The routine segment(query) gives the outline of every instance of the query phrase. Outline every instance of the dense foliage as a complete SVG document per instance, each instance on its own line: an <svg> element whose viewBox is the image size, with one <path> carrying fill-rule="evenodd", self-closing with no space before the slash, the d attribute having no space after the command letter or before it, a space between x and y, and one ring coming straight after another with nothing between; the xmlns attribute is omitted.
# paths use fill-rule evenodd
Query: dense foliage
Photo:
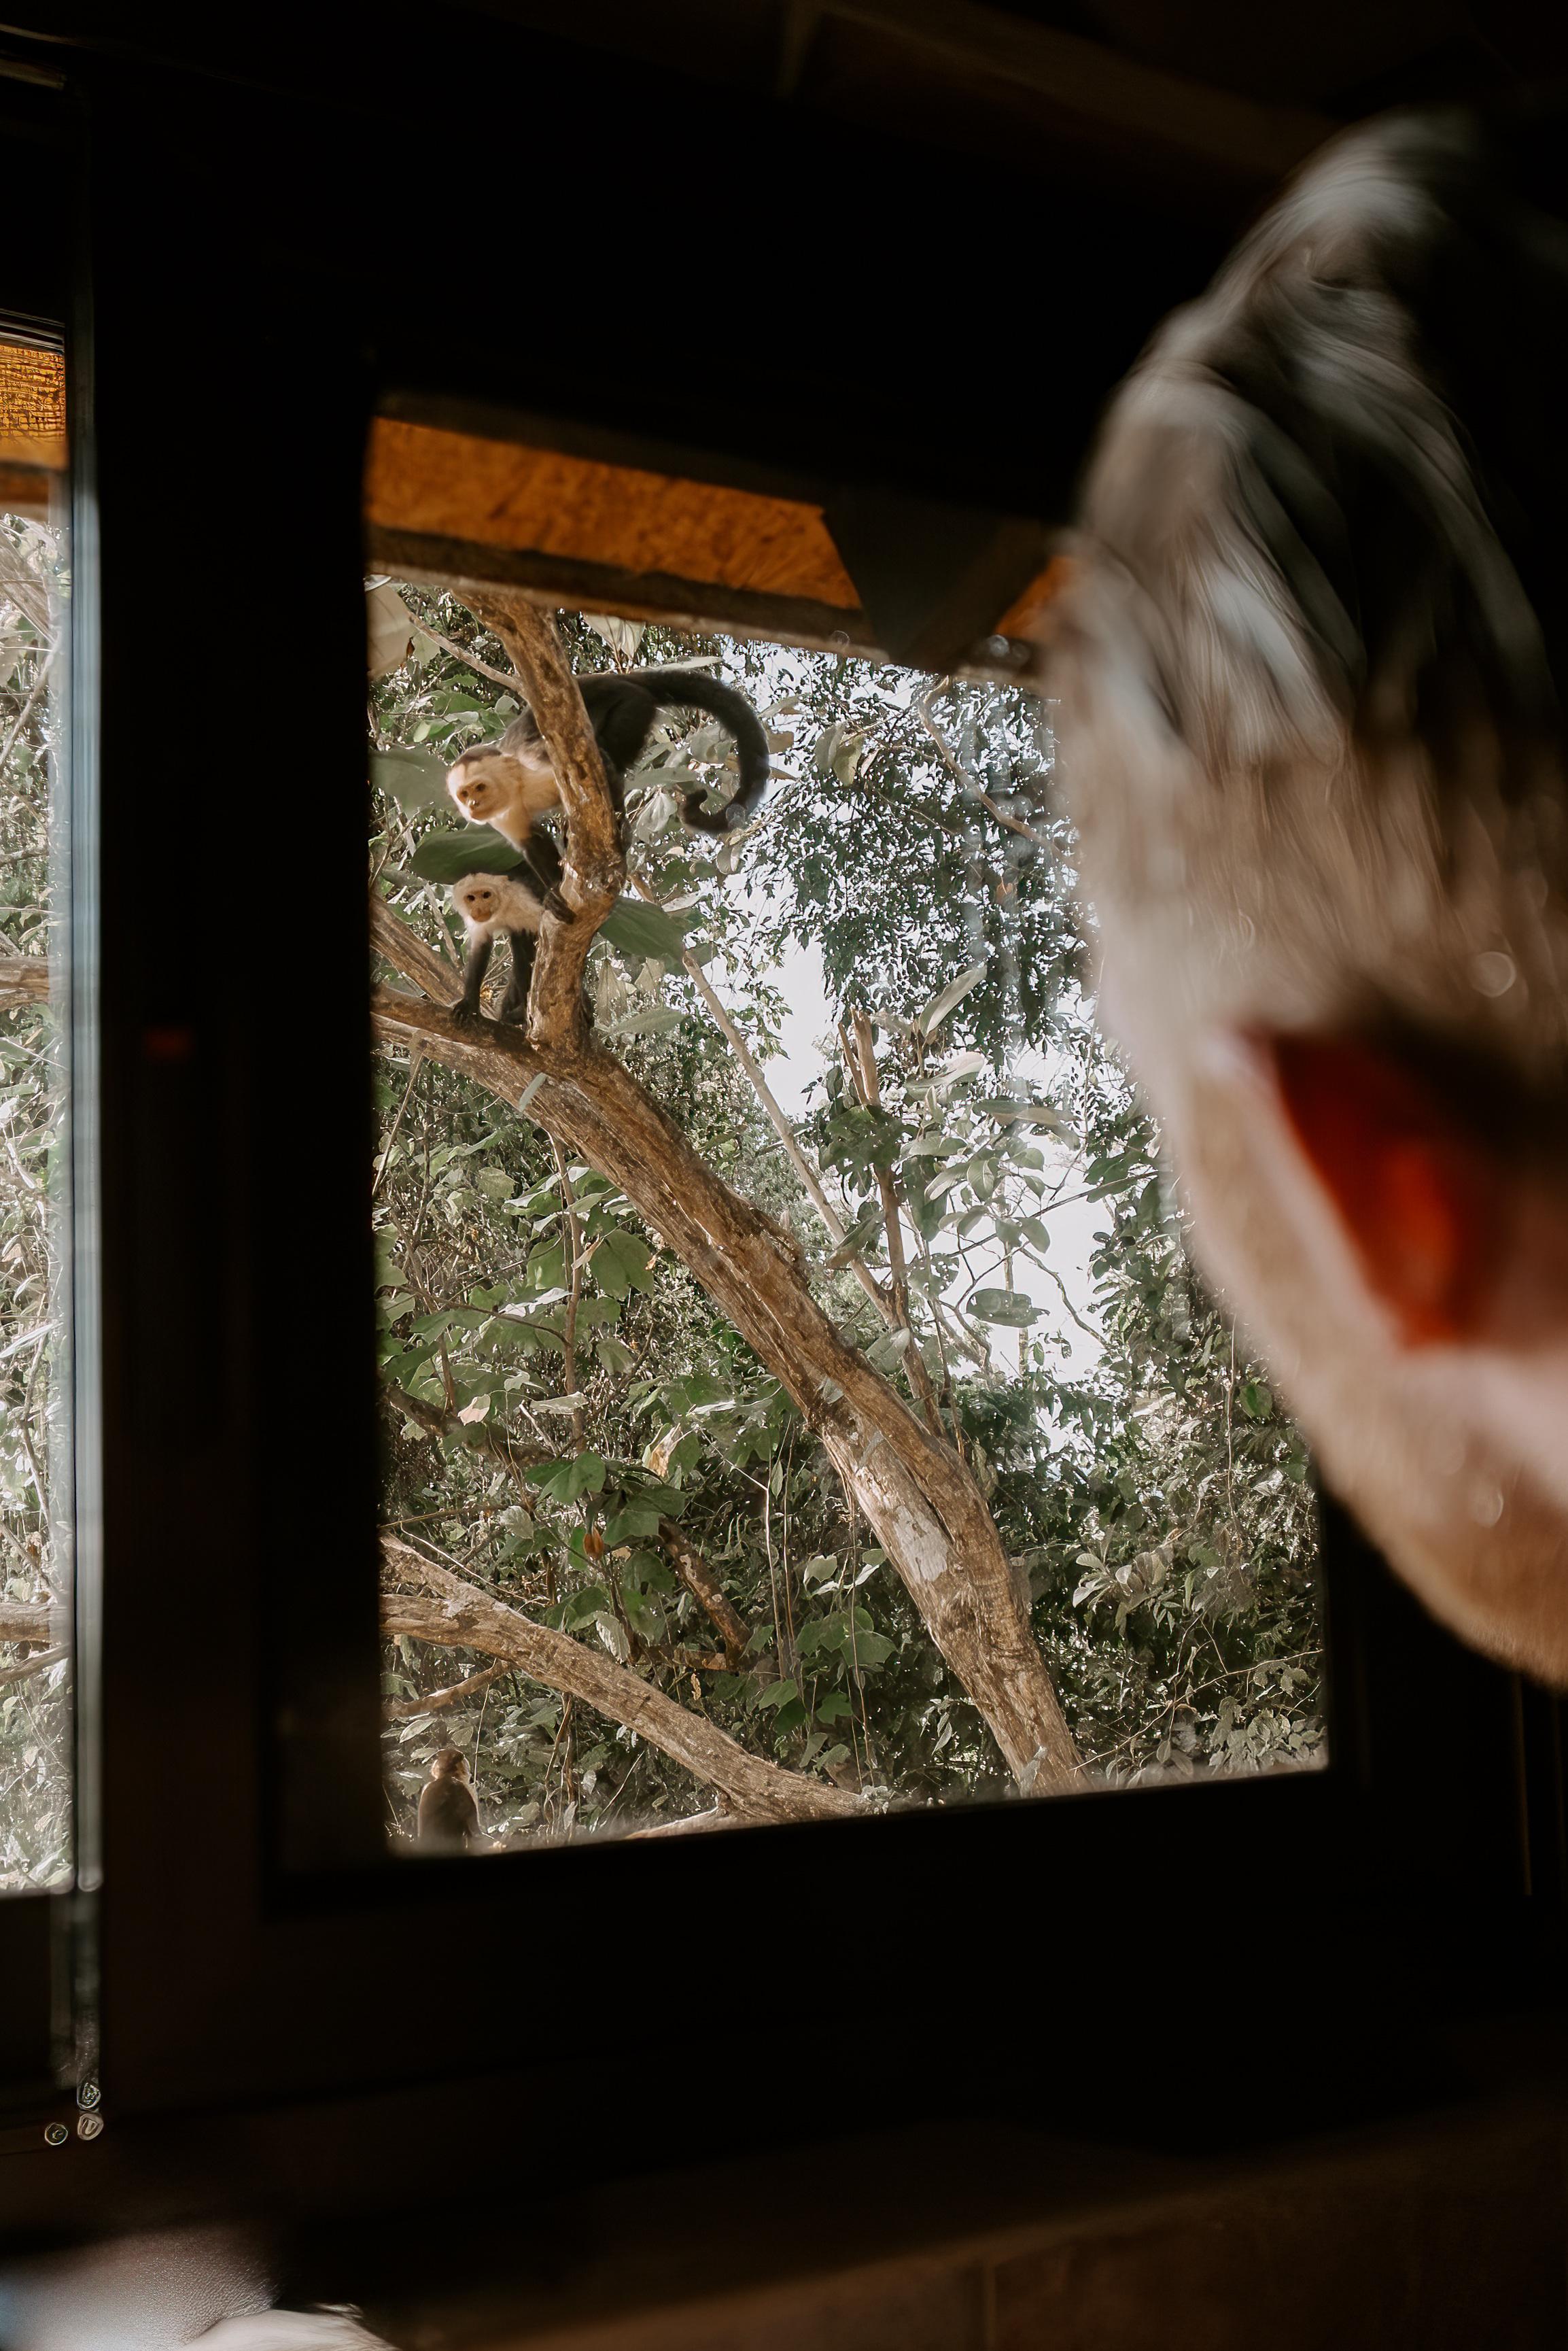
<svg viewBox="0 0 1568 2351"><path fill-rule="evenodd" d="M761 818L738 842L695 841L673 822L678 790L723 777L729 742L712 725L669 726L632 781L632 869L659 904L596 945L589 979L597 1026L730 1183L794 1226L830 1312L889 1377L909 1383L913 1344L1032 1596L1033 1623L1082 1751L1113 1781L1309 1761L1321 1751L1314 1546L1302 1445L1192 1280L1149 1130L1090 1016L1084 940L1037 705L1002 688L929 682L833 656L682 639L617 622L567 622L576 666L716 657L764 711L780 775ZM910 1802L1006 1792L997 1750L791 1403L623 1196L462 1076L391 1049L379 1055L376 1196L389 1527L520 1609L590 1641L790 1768ZM634 1735L507 1673L449 1705L428 1702L484 1661L400 1640L387 1654L389 1819L405 1828L430 1755L450 1742L470 1754L490 1831L520 1838L633 1825L705 1808L706 1792ZM449 647L504 672L502 651L454 599L403 589L417 631L387 587L370 603L385 643L373 695L374 870L429 940L453 944L431 840L450 827L440 773L455 750L499 733L516 700ZM848 1231L836 1247L696 985L689 956L764 1063L814 953L831 1000L800 1135ZM853 1277L852 1254L888 1281L889 1186L916 1338L887 1328ZM705 1561L746 1633L738 1656L680 1570L683 1550ZM1101 1229L1087 1265L1060 1240L1061 1211L1097 1202Z"/></svg>
<svg viewBox="0 0 1568 2351"><path fill-rule="evenodd" d="M67 1383L59 1243L64 1205L64 1093L56 1016L43 1005L0 1011L0 1599L33 1606L47 1603L68 1614L70 1569L67 1530L57 1521L51 1496L68 1492ZM0 954L45 957L50 945L52 798L61 679L55 674L58 594L65 585L56 536L39 523L0 516ZM60 1884L71 1868L71 1755L70 1663L63 1642L52 1636L33 1644L7 1642L0 1653L0 1890L18 1890Z"/></svg>

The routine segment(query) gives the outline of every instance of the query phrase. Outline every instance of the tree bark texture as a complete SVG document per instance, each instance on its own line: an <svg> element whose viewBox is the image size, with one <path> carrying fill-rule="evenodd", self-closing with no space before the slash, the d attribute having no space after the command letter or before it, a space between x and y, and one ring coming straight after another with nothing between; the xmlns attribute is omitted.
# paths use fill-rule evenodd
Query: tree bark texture
<svg viewBox="0 0 1568 2351"><path fill-rule="evenodd" d="M23 1642L51 1645L69 1627L67 1613L48 1602L30 1603L13 1600L0 1600L0 1642Z"/></svg>
<svg viewBox="0 0 1568 2351"><path fill-rule="evenodd" d="M590 924L558 925L547 915L541 935L541 961L555 931L573 942L569 1014L558 989L542 1004L537 973L527 1035L493 1021L467 1029L446 1011L458 994L457 976L377 898L372 899L372 943L395 968L427 992L428 1003L383 986L371 999L378 1034L409 1040L518 1104L628 1195L791 1395L903 1580L932 1638L991 1728L1009 1768L1042 1792L1075 1786L1079 1761L1002 1541L978 1487L950 1445L921 1423L815 1302L795 1238L724 1185L701 1159L676 1124L576 1017ZM472 606L523 668L523 682L562 778L570 868L607 877L605 828L615 841L615 820L601 780L597 806L587 810L581 856L576 836L597 758L579 695L550 622L520 601L496 597Z"/></svg>
<svg viewBox="0 0 1568 2351"><path fill-rule="evenodd" d="M637 1675L571 1635L537 1624L391 1537L382 1536L386 1583L418 1586L417 1591L383 1589L381 1616L383 1632L501 1658L525 1676L582 1702L610 1720L633 1730L721 1795L733 1819L760 1823L857 1815L866 1810L859 1797L757 1758L704 1717L680 1705Z"/></svg>
<svg viewBox="0 0 1568 2351"><path fill-rule="evenodd" d="M548 748L560 793L566 830L564 897L576 912L570 924L548 914L542 924L529 998L528 1034L537 1043L567 1041L587 1027L582 990L587 958L597 927L613 909L625 885L626 870L618 824L597 747L552 616L521 597L474 590L464 592L471 610L504 643Z"/></svg>

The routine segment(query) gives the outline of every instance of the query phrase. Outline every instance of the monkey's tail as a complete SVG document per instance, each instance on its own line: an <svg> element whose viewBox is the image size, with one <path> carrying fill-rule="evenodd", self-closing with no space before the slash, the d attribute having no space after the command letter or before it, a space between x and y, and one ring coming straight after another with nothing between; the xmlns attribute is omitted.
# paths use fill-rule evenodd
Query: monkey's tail
<svg viewBox="0 0 1568 2351"><path fill-rule="evenodd" d="M739 784L728 805L711 813L704 809L705 792L695 789L685 794L680 816L688 830L722 836L745 822L761 799L769 779L769 749L764 730L752 705L741 692L703 672L651 666L631 673L660 708L698 709L718 719L734 737L738 753Z"/></svg>

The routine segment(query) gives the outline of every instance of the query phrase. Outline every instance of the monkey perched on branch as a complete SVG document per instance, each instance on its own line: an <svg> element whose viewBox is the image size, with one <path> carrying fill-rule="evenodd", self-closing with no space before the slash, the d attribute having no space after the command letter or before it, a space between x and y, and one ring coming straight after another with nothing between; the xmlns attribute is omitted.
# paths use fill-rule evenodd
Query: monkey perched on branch
<svg viewBox="0 0 1568 2351"><path fill-rule="evenodd" d="M431 1762L429 1780L421 1793L418 1811L418 1842L430 1851L465 1852L481 1840L478 1808L466 1761L459 1750L449 1748L439 1752Z"/></svg>
<svg viewBox="0 0 1568 2351"><path fill-rule="evenodd" d="M1568 145L1560 116L1486 126L1457 114L1397 117L1345 135L1306 169L1199 301L1168 321L1112 408L1088 481L1076 568L1055 631L1061 753L1104 946L1102 1001L1151 1096L1189 1198L1199 1254L1269 1358L1336 1486L1433 1611L1480 1648L1568 1686Z"/></svg>
<svg viewBox="0 0 1568 2351"><path fill-rule="evenodd" d="M617 817L623 811L626 772L640 756L661 709L695 709L717 717L735 738L740 771L736 791L726 805L711 812L703 789L689 790L682 800L682 821L691 831L722 835L742 824L761 799L769 777L767 737L751 704L738 691L700 672L656 666L625 673L593 673L576 680L602 759ZM560 806L560 789L548 750L532 711L525 708L494 743L464 752L448 772L448 790L462 814L473 823L490 825L525 854L553 914L571 919L558 891L559 864L553 874L539 854L543 838L534 831L537 819Z"/></svg>
<svg viewBox="0 0 1568 2351"><path fill-rule="evenodd" d="M464 925L466 953L462 998L452 1008L454 1019L470 1023L482 1018L481 993L495 941L504 935L510 939L512 961L508 985L498 1016L504 1021L525 1022L537 935L562 871L559 854L546 835L535 836L530 865L506 873L476 869L451 884L452 904Z"/></svg>

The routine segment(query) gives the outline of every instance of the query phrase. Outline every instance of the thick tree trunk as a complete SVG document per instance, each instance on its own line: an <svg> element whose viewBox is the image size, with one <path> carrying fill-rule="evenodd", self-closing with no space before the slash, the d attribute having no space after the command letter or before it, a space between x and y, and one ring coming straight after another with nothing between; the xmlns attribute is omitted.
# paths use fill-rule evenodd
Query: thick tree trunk
<svg viewBox="0 0 1568 2351"><path fill-rule="evenodd" d="M418 1593L384 1589L380 1614L384 1632L501 1658L529 1677L579 1700L607 1719L633 1730L722 1795L733 1819L762 1823L855 1815L867 1810L856 1795L754 1757L706 1718L680 1705L638 1676L568 1635L537 1624L388 1535L381 1538L388 1583L418 1586Z"/></svg>

